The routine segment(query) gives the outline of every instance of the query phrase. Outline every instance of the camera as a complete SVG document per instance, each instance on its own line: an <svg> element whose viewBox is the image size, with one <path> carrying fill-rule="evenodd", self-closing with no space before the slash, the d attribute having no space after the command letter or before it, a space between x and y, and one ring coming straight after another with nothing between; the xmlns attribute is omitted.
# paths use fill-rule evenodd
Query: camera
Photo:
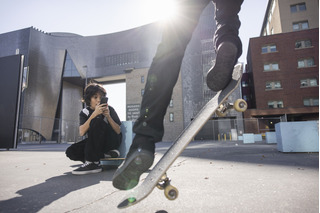
<svg viewBox="0 0 320 213"><path fill-rule="evenodd" d="M100 103L101 104L107 104L108 100L108 97L102 97Z"/></svg>

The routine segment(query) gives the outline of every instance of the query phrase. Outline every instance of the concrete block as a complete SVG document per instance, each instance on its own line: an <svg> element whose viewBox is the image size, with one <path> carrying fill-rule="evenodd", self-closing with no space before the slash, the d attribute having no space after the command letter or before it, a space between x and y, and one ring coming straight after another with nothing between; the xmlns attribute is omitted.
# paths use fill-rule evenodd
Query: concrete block
<svg viewBox="0 0 320 213"><path fill-rule="evenodd" d="M238 137L237 129L231 129L231 135L232 141L236 141Z"/></svg>
<svg viewBox="0 0 320 213"><path fill-rule="evenodd" d="M318 121L308 121L304 122L280 122L275 125L276 129L277 147L278 151L285 152L319 152L319 132Z"/></svg>
<svg viewBox="0 0 320 213"><path fill-rule="evenodd" d="M119 148L120 154L120 158L124 158L129 150L129 149L131 145L135 134L134 134L132 130L133 124L133 122L131 121L123 121L121 126L122 138L122 142Z"/></svg>
<svg viewBox="0 0 320 213"><path fill-rule="evenodd" d="M254 134L252 133L245 133L247 134L243 134L243 142L244 144L249 143L254 143Z"/></svg>
<svg viewBox="0 0 320 213"><path fill-rule="evenodd" d="M272 144L273 143L277 143L276 134L276 132L266 132L266 143Z"/></svg>
<svg viewBox="0 0 320 213"><path fill-rule="evenodd" d="M257 142L262 142L262 135L260 134L254 134L254 141Z"/></svg>
<svg viewBox="0 0 320 213"><path fill-rule="evenodd" d="M128 151L132 143L132 141L135 135L132 130L133 124L133 122L131 121L123 121L121 125L122 138L122 142L119 148L120 155L119 158L125 158ZM124 160L116 159L109 159L107 160L101 160L100 163L101 165L108 166L119 166L123 161Z"/></svg>

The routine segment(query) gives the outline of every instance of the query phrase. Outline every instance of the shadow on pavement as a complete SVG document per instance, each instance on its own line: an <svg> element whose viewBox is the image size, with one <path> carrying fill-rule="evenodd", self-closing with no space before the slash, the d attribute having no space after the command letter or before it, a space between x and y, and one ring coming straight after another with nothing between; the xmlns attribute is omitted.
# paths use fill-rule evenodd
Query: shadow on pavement
<svg viewBox="0 0 320 213"><path fill-rule="evenodd" d="M80 176L72 175L71 172L66 173L63 175L53 177L47 180L43 183L26 188L16 192L20 196L8 200L0 201L1 208L0 212L37 212L44 207L49 205L53 202L65 196L71 192L98 184L102 181L112 181L113 172L107 172L103 171L103 172L95 174L85 175Z"/></svg>

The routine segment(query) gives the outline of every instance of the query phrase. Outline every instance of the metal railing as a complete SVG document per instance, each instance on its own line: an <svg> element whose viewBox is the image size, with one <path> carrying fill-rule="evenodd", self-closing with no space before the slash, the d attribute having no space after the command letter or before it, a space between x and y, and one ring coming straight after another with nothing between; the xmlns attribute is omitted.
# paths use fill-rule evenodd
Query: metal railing
<svg viewBox="0 0 320 213"><path fill-rule="evenodd" d="M63 143L76 142L81 141L83 137L79 136L79 122L74 120L54 119L43 117L27 116L23 116L19 128L19 143L26 143L30 142L37 143L51 142L58 143ZM275 132L275 124L284 121L281 117L275 117L273 118L261 118L239 119L233 119L227 118L225 119L209 120L195 138L197 140L238 140L238 137L246 133L261 134L263 138L266 132Z"/></svg>
<svg viewBox="0 0 320 213"><path fill-rule="evenodd" d="M44 117L34 116L21 116L20 120L19 129L19 133L18 137L19 139L19 143L40 143L49 142L58 143L77 142L83 138L79 135L79 123L78 121Z"/></svg>
<svg viewBox="0 0 320 213"><path fill-rule="evenodd" d="M233 140L238 140L241 135L249 133L256 134L260 134L264 140L266 132L275 132L275 124L281 122L286 121L281 117L274 117L272 118L256 118L244 119L220 118L216 120L209 120L195 138L195 140L216 140L220 141Z"/></svg>

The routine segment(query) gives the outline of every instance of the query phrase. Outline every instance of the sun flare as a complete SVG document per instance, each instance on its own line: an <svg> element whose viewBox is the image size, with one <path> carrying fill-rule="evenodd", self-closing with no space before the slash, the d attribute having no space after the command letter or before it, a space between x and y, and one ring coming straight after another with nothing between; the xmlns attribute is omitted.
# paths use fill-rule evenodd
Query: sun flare
<svg viewBox="0 0 320 213"><path fill-rule="evenodd" d="M177 13L177 7L176 0L144 0L143 3L142 8L143 6L143 13L145 14L145 18L153 21L160 20L166 20L174 18L174 17Z"/></svg>

